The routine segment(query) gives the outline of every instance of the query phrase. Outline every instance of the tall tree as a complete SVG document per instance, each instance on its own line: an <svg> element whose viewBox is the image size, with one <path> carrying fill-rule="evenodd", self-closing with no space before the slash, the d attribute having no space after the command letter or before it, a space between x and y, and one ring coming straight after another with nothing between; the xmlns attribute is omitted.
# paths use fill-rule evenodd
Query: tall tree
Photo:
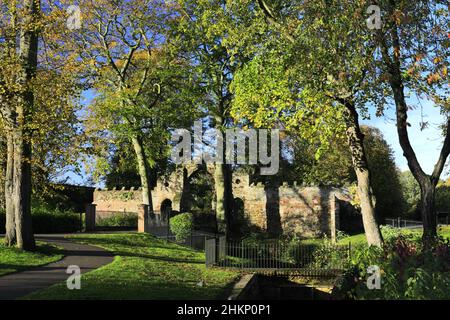
<svg viewBox="0 0 450 320"><path fill-rule="evenodd" d="M83 9L83 28L73 33L74 49L85 64L96 96L94 101L88 108L88 117L87 128L90 134L101 139L95 139L104 150L97 162L98 168L108 169L108 159L114 144L118 145L127 140L132 146L142 188L143 204L148 204L151 212L153 208L151 191L152 187L151 178L161 148L168 145L169 130L193 115L190 103L196 96L190 97L185 93L191 84L186 74L189 65L179 59L167 45L168 33L167 22L174 18L169 9L171 5L160 1L143 0L123 1L98 1L94 2L85 0L79 4Z"/></svg>
<svg viewBox="0 0 450 320"><path fill-rule="evenodd" d="M3 130L1 134L7 140L7 149L5 181L5 190L7 221L7 229L6 244L11 245L16 242L19 248L30 250L34 249L35 245L31 222L32 166L39 162L43 171L61 158L56 145L68 144L70 123L74 121L73 100L75 93L70 70L66 66L73 67L72 60L61 48L65 28L58 28L57 26L65 25L64 9L53 6L53 2L44 1L43 7L40 1L26 0L22 1L12 0L0 7L1 22L0 27L0 113ZM44 51L40 45L39 37L45 40L46 46ZM32 156L33 151L37 151L41 159ZM49 160L50 153L54 160Z"/></svg>
<svg viewBox="0 0 450 320"><path fill-rule="evenodd" d="M85 13L83 19L84 26L81 33L77 34L76 40L79 48L79 53L86 63L93 67L96 89L111 98L109 94L114 95L115 100L114 105L104 103L105 108L112 107L119 117L118 122L129 127L128 136L135 152L143 193L142 203L149 205L151 213L153 210L150 180L150 168L143 144L143 134L139 127L141 122L129 111L141 107L139 100L144 87L150 80L148 76L148 70L151 65L152 50L156 47L156 37L160 35L156 27L155 14L151 9L149 1L119 1L115 2L103 1L97 2L85 1L82 5ZM137 61L139 57L141 61Z"/></svg>
<svg viewBox="0 0 450 320"><path fill-rule="evenodd" d="M365 27L364 6L353 1L273 1L257 0L257 4L265 16L271 29L268 39L265 43L267 57L259 59L260 67L252 66L253 74L242 75L237 82L237 90L250 91L243 86L248 86L248 77L257 77L258 72L270 74L267 78L272 92L268 93L260 89L254 94L255 98L262 95L271 96L268 100L251 98L245 95L241 102L253 101L260 106L257 110L263 113L262 119L269 111L278 122L281 115L290 128L300 130L305 134L319 133L318 127L323 129L325 123L330 124L328 131L322 132L321 140L326 145L331 133L344 126L358 183L358 190L366 235L369 244L379 246L383 242L376 219L373 195L370 180L370 173L364 146L364 137L359 125L359 111L365 112L366 103L372 99L365 85L365 78L371 76L370 54L362 54L372 50L364 44L367 40L367 35L348 31ZM274 75L279 77L278 84L274 84ZM283 92L279 86L291 86ZM248 114L255 118L254 108ZM270 68L279 69L277 75ZM254 60L252 64L257 64L259 60ZM284 103L276 102L285 99ZM264 103L270 104L264 108ZM306 132L308 128L314 131Z"/></svg>
<svg viewBox="0 0 450 320"><path fill-rule="evenodd" d="M379 223L383 223L386 217L394 217L403 215L406 208L406 203L401 192L400 173L396 165L393 151L391 147L386 141L382 133L378 128L367 126L363 126L362 131L365 136L364 144L366 149L369 167L373 173L371 182L376 200L376 204L377 218Z"/></svg>
<svg viewBox="0 0 450 320"><path fill-rule="evenodd" d="M232 127L233 122L230 116L230 108L233 97L230 87L234 74L246 57L240 52L238 43L242 44L250 41L255 31L251 29L251 11L247 5L227 0L180 0L174 8L180 17L176 22L174 35L181 39L187 55L197 67L195 71L201 89L203 90L205 99L199 107L204 110L212 125L217 130L224 133L226 128ZM219 230L228 233L229 222L232 212L233 201L232 194L232 166L225 161L227 151L224 145L223 152L223 162L215 162L214 183L216 198L216 212Z"/></svg>
<svg viewBox="0 0 450 320"><path fill-rule="evenodd" d="M424 229L423 238L426 244L437 235L436 228L436 221L435 198L436 187L450 152L450 121L449 112L450 108L449 99L448 73L450 44L449 29L450 23L448 5L448 1L399 1L388 0L379 2L379 6L384 14L382 26L374 36L381 52L376 57L381 66L382 78L390 87L395 106L397 131L400 144L411 172L419 184L421 192L420 208ZM412 146L408 131L408 115L410 108L407 97L415 94L419 100L424 99L432 102L441 109L443 120L444 141L437 161L431 174L427 174L422 167ZM426 129L427 123L423 122L420 125L422 129Z"/></svg>
<svg viewBox="0 0 450 320"><path fill-rule="evenodd" d="M11 244L17 241L17 246L22 249L31 250L35 248L35 243L31 223L31 129L29 125L31 121L34 104L34 95L31 84L35 76L37 66L40 1L26 0L19 4L17 0L8 3L6 12L1 12L6 19L4 34L6 45L2 50L15 66L14 79L6 80L3 76L1 81L2 87L2 101L1 106L2 116L7 132L8 154L6 179L7 217L7 244ZM18 51L15 43L18 37ZM15 232L15 238L11 237Z"/></svg>

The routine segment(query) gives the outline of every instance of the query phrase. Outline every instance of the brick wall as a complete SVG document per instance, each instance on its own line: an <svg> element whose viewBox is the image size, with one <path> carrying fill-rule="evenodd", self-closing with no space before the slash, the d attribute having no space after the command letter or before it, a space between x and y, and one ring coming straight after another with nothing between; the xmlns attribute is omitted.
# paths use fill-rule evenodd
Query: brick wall
<svg viewBox="0 0 450 320"><path fill-rule="evenodd" d="M336 199L346 199L346 195L340 190L336 188L328 187L301 186L294 183L285 183L278 186L269 186L262 183L250 184L247 179L242 177L239 179L235 179L233 185L233 197L242 199L244 206L244 213L246 218L251 224L256 226L273 234L288 233L294 233L304 237L316 237L326 233L329 237L334 237L335 230L339 228L339 206Z"/></svg>
<svg viewBox="0 0 450 320"><path fill-rule="evenodd" d="M302 186L295 183L286 183L276 186L263 185L263 183L251 184L247 175L239 176L234 175L233 180L233 196L242 200L245 220L251 225L275 235L283 233L295 233L302 237L317 237L325 234L333 239L339 226L339 207L338 200L343 201L351 200L342 190L330 187ZM140 189L124 190L97 190L94 194L94 202L97 206L97 215L103 217L115 212L137 212L142 202L142 194ZM179 211L183 188L190 172L178 171L165 180L160 179L152 192L153 205L156 212L160 212L163 201L170 200L173 210Z"/></svg>

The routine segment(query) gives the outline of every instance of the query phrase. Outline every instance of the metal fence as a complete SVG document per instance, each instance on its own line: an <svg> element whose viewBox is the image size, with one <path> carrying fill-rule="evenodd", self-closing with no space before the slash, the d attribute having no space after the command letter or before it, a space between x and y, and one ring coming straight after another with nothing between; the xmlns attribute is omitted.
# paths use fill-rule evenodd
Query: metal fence
<svg viewBox="0 0 450 320"><path fill-rule="evenodd" d="M437 223L439 225L449 225L449 220L450 222L449 216L450 214L446 212L440 213L441 215L440 217L438 214Z"/></svg>
<svg viewBox="0 0 450 320"><path fill-rule="evenodd" d="M394 219L386 218L386 225L388 225L395 228L422 228L422 222L420 221L410 220L398 218Z"/></svg>
<svg viewBox="0 0 450 320"><path fill-rule="evenodd" d="M215 239L220 237L221 235L202 231L192 231L189 235L184 241L180 242L176 240L176 236L170 230L169 225L161 225L159 226L150 226L147 231L151 234L159 238L182 245L190 247L197 250L204 251L205 249L207 239Z"/></svg>
<svg viewBox="0 0 450 320"><path fill-rule="evenodd" d="M224 238L207 240L205 248L206 260L207 266L215 266L229 268L235 268L260 273L286 272L291 273L297 273L307 275L321 275L338 273L344 270L348 267L351 255L351 246L333 245L296 244L275 242L276 243L260 243L256 244L236 243L226 243Z"/></svg>
<svg viewBox="0 0 450 320"><path fill-rule="evenodd" d="M421 228L424 226L423 225L422 221L404 219L400 218L386 218L386 225L388 225L397 228L407 228L412 229L417 228ZM437 217L436 219L437 225L448 225L449 223L449 219L448 215L444 217Z"/></svg>
<svg viewBox="0 0 450 320"><path fill-rule="evenodd" d="M149 228L149 233L160 238L199 250L204 251L206 266L210 267L214 266L218 267L238 269L262 274L274 273L281 274L285 273L309 276L327 276L339 274L349 266L351 255L351 245L336 245L298 244L278 242L262 243L227 242L225 236L218 234L199 231L194 231L182 242L177 242L175 236L167 226L154 226Z"/></svg>

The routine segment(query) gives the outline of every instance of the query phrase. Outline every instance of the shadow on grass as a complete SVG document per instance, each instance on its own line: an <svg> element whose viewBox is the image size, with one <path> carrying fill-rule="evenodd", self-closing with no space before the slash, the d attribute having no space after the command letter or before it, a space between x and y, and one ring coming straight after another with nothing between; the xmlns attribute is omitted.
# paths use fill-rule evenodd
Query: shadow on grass
<svg viewBox="0 0 450 320"><path fill-rule="evenodd" d="M30 270L35 270L44 266L61 260L67 252L62 248L48 244L44 243L38 243L35 251L29 252L25 252L20 249L13 247L10 248L2 247L2 249L5 249L10 252L14 260L17 260L13 257L17 256L17 259L24 262L22 264L14 263L10 263L6 262L0 263L0 277L10 274ZM21 256L22 254L28 255L22 258Z"/></svg>
<svg viewBox="0 0 450 320"><path fill-rule="evenodd" d="M197 286L195 282L185 283L166 281L158 281L135 283L129 286L116 286L113 281L109 283L95 279L90 279L89 285L83 287L83 290L68 290L65 285L60 284L43 291L37 292L23 298L26 300L36 299L41 300L51 300L55 299L62 300L115 300L113 299L127 300L212 300L220 297L224 299L227 297L223 294L224 287L219 285L204 286L204 287ZM226 285L231 289L235 282Z"/></svg>
<svg viewBox="0 0 450 320"><path fill-rule="evenodd" d="M33 266L26 265L10 264L0 263L0 277L5 276L5 275L26 270L33 268Z"/></svg>
<svg viewBox="0 0 450 320"><path fill-rule="evenodd" d="M151 236L145 235L140 236L134 235L129 238L131 239L123 239L123 235L108 235L108 237L97 236L95 237L82 237L78 236L69 238L73 241L77 242L101 247L111 252L115 255L125 257L135 257L159 260L162 261L180 263L203 264L204 262L200 257L180 257L180 255L187 254L191 255L198 254L191 249L172 243L166 243L161 240ZM75 255L96 255L99 253L95 251L78 251ZM160 249L167 252L161 252L160 255L149 252L152 249ZM130 251L126 250L120 247L129 247ZM99 255L109 255L103 252Z"/></svg>

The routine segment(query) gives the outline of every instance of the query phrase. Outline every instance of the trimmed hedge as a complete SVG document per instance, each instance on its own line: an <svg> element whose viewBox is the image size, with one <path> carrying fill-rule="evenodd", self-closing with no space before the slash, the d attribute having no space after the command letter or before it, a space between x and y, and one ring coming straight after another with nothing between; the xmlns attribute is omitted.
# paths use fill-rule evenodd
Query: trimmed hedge
<svg viewBox="0 0 450 320"><path fill-rule="evenodd" d="M49 210L44 208L32 208L32 215L33 233L64 233L75 232L80 231L80 214L70 211ZM4 211L0 211L0 233L5 233L6 216Z"/></svg>
<svg viewBox="0 0 450 320"><path fill-rule="evenodd" d="M133 228L137 228L138 222L138 217L137 213L116 213L104 218L100 217L97 218L96 225L98 227L118 227Z"/></svg>

